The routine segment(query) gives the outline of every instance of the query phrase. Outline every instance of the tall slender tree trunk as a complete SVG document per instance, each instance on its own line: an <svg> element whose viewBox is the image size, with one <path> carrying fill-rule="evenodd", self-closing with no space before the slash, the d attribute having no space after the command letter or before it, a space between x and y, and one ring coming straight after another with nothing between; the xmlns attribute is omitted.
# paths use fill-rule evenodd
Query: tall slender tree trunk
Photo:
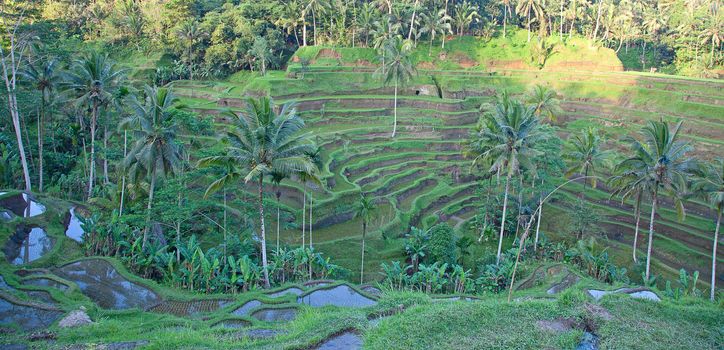
<svg viewBox="0 0 724 350"><path fill-rule="evenodd" d="M302 36L303 46L307 47L307 37L306 18L306 10L304 11L302 11Z"/></svg>
<svg viewBox="0 0 724 350"><path fill-rule="evenodd" d="M598 0L598 3L596 21L595 28L593 34L593 38L594 42L596 40L600 22L601 9L602 7L603 0Z"/></svg>
<svg viewBox="0 0 724 350"><path fill-rule="evenodd" d="M652 247L654 231L654 225L655 215L657 204L657 194L658 188L655 188L653 193L651 214L650 218L648 244L647 251L646 270L645 274L647 282L650 280L650 266ZM654 186L658 187L658 183Z"/></svg>
<svg viewBox="0 0 724 350"><path fill-rule="evenodd" d="M223 248L224 260L225 260L224 264L226 264L227 254L228 239L227 236L228 231L227 230L227 194L226 187L224 187L223 194L224 211L223 214L223 232L224 250Z"/></svg>
<svg viewBox="0 0 724 350"><path fill-rule="evenodd" d="M542 220L543 202L543 191L541 191L539 199L539 203L538 216L536 224L536 229L534 243L534 251L537 251L537 245L539 240L539 236L540 226ZM543 185L543 180L541 180L541 188Z"/></svg>
<svg viewBox="0 0 724 350"><path fill-rule="evenodd" d="M313 25L313 36L314 46L316 46L318 45L317 36L316 15L314 9L312 9Z"/></svg>
<svg viewBox="0 0 724 350"><path fill-rule="evenodd" d="M25 152L22 136L19 111L18 109L16 95L14 90L6 80L6 85L8 92L8 103L15 132L17 143L22 165L26 191L32 191L32 187L27 158Z"/></svg>
<svg viewBox="0 0 724 350"><path fill-rule="evenodd" d="M268 270L265 229L264 216L263 193L263 176L260 176L258 187L259 213L260 217L261 237L262 262L264 278L264 288L270 288L269 274Z"/></svg>
<svg viewBox="0 0 724 350"><path fill-rule="evenodd" d="M710 295L710 299L712 302L715 300L716 282L716 263L717 249L719 237L719 233L722 215L722 210L721 207L718 211L717 221L716 226L713 245L712 252L712 265L711 278Z"/></svg>
<svg viewBox="0 0 724 350"><path fill-rule="evenodd" d="M94 188L95 166L95 138L96 126L99 110L98 102L97 100L93 102L93 106L91 122L90 128L91 140L90 165L89 179L88 186L88 198L92 198L93 186Z"/></svg>
<svg viewBox="0 0 724 350"><path fill-rule="evenodd" d="M366 232L367 226L367 222L363 220L363 231L362 240L361 261L361 265L360 280L360 284L363 284L364 278L364 267L365 247Z"/></svg>
<svg viewBox="0 0 724 350"><path fill-rule="evenodd" d="M124 202L125 188L125 184L126 178L125 169L122 169L123 173L122 178L121 190L121 194L119 210L119 216L123 215ZM124 130L124 159L126 158L127 154L127 130Z"/></svg>
<svg viewBox="0 0 724 350"><path fill-rule="evenodd" d="M143 249L146 246L148 237L148 232L151 228L151 216L152 206L154 195L156 180L156 173L154 169L151 174L150 187L149 192L149 196L147 206L147 210L146 225L143 236L142 247Z"/></svg>
<svg viewBox="0 0 724 350"><path fill-rule="evenodd" d="M413 7L413 11L410 22L410 28L409 30L407 39L409 40L411 39L414 27L414 24L416 13L417 8L419 0L415 0Z"/></svg>
<svg viewBox="0 0 724 350"><path fill-rule="evenodd" d="M43 193L43 174L44 170L43 155L43 148L44 129L43 125L44 121L45 105L44 97L41 97L41 101L40 110L38 114L37 127L37 131L38 135L37 139L38 143L38 165L39 163L38 171L38 175L39 179L38 188L39 192Z"/></svg>
<svg viewBox="0 0 724 350"><path fill-rule="evenodd" d="M507 5L504 5L504 16L503 31L503 35L504 39L506 37L507 29L507 13L508 15L507 9Z"/></svg>
<svg viewBox="0 0 724 350"><path fill-rule="evenodd" d="M396 134L397 120L397 105L398 85L398 81L399 80L395 79L394 98L394 122L393 127L392 138L394 138Z"/></svg>
<svg viewBox="0 0 724 350"><path fill-rule="evenodd" d="M277 207L277 225L276 232L277 230L276 248L277 252L279 252L280 246L280 197L281 193L278 189L276 193Z"/></svg>
<svg viewBox="0 0 724 350"><path fill-rule="evenodd" d="M303 215L302 220L303 218L302 229L302 247L303 249L306 245L305 237L306 233L306 182L303 188L303 208L302 213Z"/></svg>
<svg viewBox="0 0 724 350"><path fill-rule="evenodd" d="M639 191L637 195L635 213L636 219L634 239L632 248L633 252L632 254L634 263L638 262L637 261L637 245L639 229L640 224L641 208L640 208L643 192Z"/></svg>
<svg viewBox="0 0 724 350"><path fill-rule="evenodd" d="M559 37L561 41L563 38L564 22L564 16L563 5L564 1L562 0L561 0L560 9L560 20Z"/></svg>
<svg viewBox="0 0 724 350"><path fill-rule="evenodd" d="M511 171L512 170L508 169L508 173L506 178L506 182L504 196L503 211L501 221L498 247L496 259L496 264L499 265L501 256L502 249L503 237L505 227L505 223L507 207L509 188L511 176Z"/></svg>
<svg viewBox="0 0 724 350"><path fill-rule="evenodd" d="M104 183L106 185L110 183L109 179L108 170L108 157L107 153L108 145L108 129L107 122L105 126L104 124L103 146L104 147L103 160Z"/></svg>
<svg viewBox="0 0 724 350"><path fill-rule="evenodd" d="M527 13L527 41L530 42L531 36L531 19L530 12L530 8L529 6Z"/></svg>
<svg viewBox="0 0 724 350"><path fill-rule="evenodd" d="M313 247L313 238L312 234L313 226L313 222L312 218L313 212L313 193L310 189L309 216L309 246L311 250Z"/></svg>

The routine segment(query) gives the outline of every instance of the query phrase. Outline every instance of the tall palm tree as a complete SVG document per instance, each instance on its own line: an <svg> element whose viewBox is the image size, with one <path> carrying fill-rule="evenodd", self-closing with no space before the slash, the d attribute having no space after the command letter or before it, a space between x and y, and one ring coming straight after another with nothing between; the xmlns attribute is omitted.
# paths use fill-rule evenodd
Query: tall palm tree
<svg viewBox="0 0 724 350"><path fill-rule="evenodd" d="M538 117L545 113L550 121L556 121L556 114L562 112L556 91L551 88L544 85L536 84L526 93L526 102L535 105L535 112Z"/></svg>
<svg viewBox="0 0 724 350"><path fill-rule="evenodd" d="M397 119L397 105L398 87L405 84L411 80L416 71L410 59L411 43L408 41L403 41L400 37L395 37L390 43L383 48L387 61L380 68L385 85L394 84L394 121L392 135L393 139L396 135Z"/></svg>
<svg viewBox="0 0 724 350"><path fill-rule="evenodd" d="M38 131L38 178L39 192L43 192L44 166L43 158L45 119L48 107L52 104L56 90L61 82L60 72L58 68L59 61L53 58L50 58L46 60L42 60L40 64L36 65L29 65L19 73L25 82L32 86L32 88L40 93L40 96L37 125Z"/></svg>
<svg viewBox="0 0 724 350"><path fill-rule="evenodd" d="M507 22L508 16L512 16L511 4L511 0L500 0L500 3L503 7L504 18L503 25L503 35L504 39L506 37L507 29Z"/></svg>
<svg viewBox="0 0 724 350"><path fill-rule="evenodd" d="M177 99L170 90L164 88L145 86L144 91L146 96L142 102L132 97L131 103L135 116L138 120L139 128L134 133L135 143L123 162L123 166L134 180L148 179L149 185L146 224L143 237L143 244L145 245L151 220L151 214L157 179L169 176L174 176L182 171L183 163L183 149L182 144L176 141L177 129L172 113Z"/></svg>
<svg viewBox="0 0 724 350"><path fill-rule="evenodd" d="M707 24L699 36L701 39L701 44L704 45L708 42L710 45L710 66L713 66L714 62L714 55L715 47L719 47L721 45L724 35L724 26L722 23L722 16L714 14L709 14Z"/></svg>
<svg viewBox="0 0 724 350"><path fill-rule="evenodd" d="M420 30L422 34L429 34L430 43L428 53L429 56L437 33L443 36L450 32L451 32L450 17L446 15L443 9L440 9L429 14L425 13L421 13L420 16L422 20L422 26Z"/></svg>
<svg viewBox="0 0 724 350"><path fill-rule="evenodd" d="M208 187L207 194L217 190L226 182L236 178L242 178L245 182L256 180L258 184L258 200L262 263L264 274L264 286L269 289L270 285L266 247L266 231L264 221L264 208L263 199L264 177L276 172L286 174L302 172L315 173L314 165L306 154L313 146L307 134L300 133L304 126L304 120L297 115L295 106L291 103L284 104L276 113L272 100L267 97L262 97L257 100L248 98L246 110L240 113L228 112L232 120L225 138L228 144L224 155L204 158L199 161L199 165L204 166L230 162L236 163L242 170L215 181Z"/></svg>
<svg viewBox="0 0 724 350"><path fill-rule="evenodd" d="M651 190L651 214L650 219L645 278L650 281L650 264L654 230L655 217L658 201L659 190L664 190L671 193L674 197L677 209L682 218L684 214L683 203L678 195L684 191L690 172L693 168L693 162L686 154L692 149L688 142L679 140L679 134L682 122L677 123L671 128L665 121L652 121L642 128L641 133L643 137L643 142L633 139L631 145L633 155L620 163L619 168L641 175L630 185L646 187Z"/></svg>
<svg viewBox="0 0 724 350"><path fill-rule="evenodd" d="M567 142L568 150L564 155L564 159L568 161L569 165L566 175L569 177L575 173L583 174L586 178L584 180L584 188L581 194L581 198L585 191L589 181L588 176L597 173L599 168L606 166L610 152L602 149L601 145L602 141L597 129L590 127L583 130L578 134L572 135ZM590 181L593 188L597 187L597 180L594 176Z"/></svg>
<svg viewBox="0 0 724 350"><path fill-rule="evenodd" d="M391 42L393 38L400 35L401 26L397 23L393 22L389 15L379 21L374 21L374 27L370 33L373 39L373 48L381 52L382 72L384 75L385 67L385 58L386 52L385 47Z"/></svg>
<svg viewBox="0 0 724 350"><path fill-rule="evenodd" d="M361 261L360 284L363 284L364 276L364 268L365 246L365 241L367 229L368 224L371 218L371 212L376 208L372 199L361 193L356 214L362 221L362 238Z"/></svg>
<svg viewBox="0 0 724 350"><path fill-rule="evenodd" d="M453 17L457 27L458 31L458 36L462 37L466 28L468 28L473 21L477 20L480 16L477 10L478 10L477 5L466 0L456 5L454 15Z"/></svg>
<svg viewBox="0 0 724 350"><path fill-rule="evenodd" d="M473 164L483 160L491 163L489 172L498 174L502 173L506 175L503 207L496 263L500 261L510 185L511 179L514 174L518 174L524 169L530 169L535 173L535 165L531 158L541 154L533 148L536 143L548 136L541 131L539 119L535 115L535 107L527 106L519 101L504 97L496 103L494 111L490 114L486 114L482 121L483 125L477 133L473 135L471 145L473 152L479 155L474 159Z"/></svg>
<svg viewBox="0 0 724 350"><path fill-rule="evenodd" d="M193 71L194 73L193 62L194 46L205 34L200 28L197 21L188 21L183 23L177 31L177 35L184 43L186 54L185 59L189 73L190 80L193 80Z"/></svg>
<svg viewBox="0 0 724 350"><path fill-rule="evenodd" d="M527 28L528 34L527 41L530 42L531 38L531 25L532 21L531 14L532 13L538 21L541 31L545 30L545 4L540 0L519 0L518 4L516 8L516 12L520 14L525 13L527 18Z"/></svg>
<svg viewBox="0 0 724 350"><path fill-rule="evenodd" d="M95 51L75 61L64 79L64 85L66 93L75 99L75 104L77 108L89 107L91 111L90 133L91 139L90 169L88 183L88 198L92 197L95 175L95 137L97 125L101 110L112 98L112 92L119 86L124 73L107 55Z"/></svg>
<svg viewBox="0 0 724 350"><path fill-rule="evenodd" d="M715 212L717 217L716 222L712 252L712 262L710 294L710 300L714 301L715 297L716 283L716 262L717 250L722 214L724 211L724 158L719 158L712 163L705 166L699 171L692 187L695 193L700 193L710 205Z"/></svg>
<svg viewBox="0 0 724 350"><path fill-rule="evenodd" d="M369 46L369 39L372 29L373 31L375 20L375 9L372 3L367 2L363 4L363 5L359 13L355 18L356 25L359 30L360 35L364 35L365 48Z"/></svg>
<svg viewBox="0 0 724 350"><path fill-rule="evenodd" d="M634 200L635 229L632 247L632 257L634 262L637 262L638 237L640 224L641 210L641 206L644 194L652 191L648 188L649 182L643 181L637 181L645 175L635 169L630 169L622 168L620 165L615 168L616 174L609 179L609 184L613 189L611 197L621 195L622 204L628 198L633 196Z"/></svg>

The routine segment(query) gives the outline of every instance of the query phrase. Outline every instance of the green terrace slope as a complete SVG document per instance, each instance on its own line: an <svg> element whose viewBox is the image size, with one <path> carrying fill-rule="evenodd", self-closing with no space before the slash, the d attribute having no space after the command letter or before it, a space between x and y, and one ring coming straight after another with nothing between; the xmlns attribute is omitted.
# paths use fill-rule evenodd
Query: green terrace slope
<svg viewBox="0 0 724 350"><path fill-rule="evenodd" d="M541 71L525 62L521 57L527 49L508 46L499 52L500 42L485 43L479 39L463 38L446 43L445 60L438 60L441 51L421 44L413 54L419 73L400 92L398 107L398 135L391 139L393 99L391 87L384 87L375 73L374 52L368 49L306 47L299 50L286 72L272 72L263 77L250 73L239 73L226 81L212 82L179 81L172 84L174 90L191 109L214 117L220 129L224 126L224 117L219 113L225 110L241 110L246 96L271 95L277 103L294 102L323 149L323 188L314 188L313 236L315 247L355 273L359 268L358 253L360 248L361 222L352 213L360 191L373 195L379 203L371 224L370 248L365 268L369 278L377 278L381 260L403 259L400 236L411 226L429 227L438 222L447 222L474 238L475 234L464 229L466 221L476 214L480 198L475 193L478 176L470 173L470 160L463 156L462 145L480 115L480 108L493 100L495 94L506 90L515 95L523 94L533 84L548 84L559 92L563 112L553 123L562 137L591 125L605 132L607 147L621 152L627 149L621 138L634 135L647 120L684 120L685 135L696 147L695 156L707 159L724 154L724 82L614 71L620 64L611 50L591 48L583 41L560 47ZM657 222L654 258L655 271L671 279L679 268L700 271L703 281L708 279L714 222L711 212L701 203L691 202L686 220L679 222L670 203L664 204ZM620 265L630 265L633 219L631 202L619 203L600 188L586 192L585 198L606 216L598 240L611 247L609 252ZM569 206L558 200L547 207L544 226L547 236L557 239L571 239L566 226ZM295 182L285 181L282 185L282 210L289 212L300 226L304 187ZM286 244L301 244L301 230L287 227L281 234ZM566 196L577 195L583 185L566 187ZM490 64L518 59L521 64ZM267 193L269 205L275 206L271 190ZM648 227L647 218L641 218L642 227ZM275 227L275 214L267 219Z"/></svg>

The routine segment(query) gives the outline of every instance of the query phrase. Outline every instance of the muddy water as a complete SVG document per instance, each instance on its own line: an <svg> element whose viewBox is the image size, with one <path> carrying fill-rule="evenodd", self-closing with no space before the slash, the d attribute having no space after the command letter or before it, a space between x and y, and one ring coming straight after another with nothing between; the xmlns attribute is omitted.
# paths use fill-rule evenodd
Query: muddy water
<svg viewBox="0 0 724 350"><path fill-rule="evenodd" d="M298 302L315 307L321 307L329 305L344 307L363 307L375 305L377 302L360 294L350 287L345 285L341 285L336 287L328 289L320 289L298 298Z"/></svg>
<svg viewBox="0 0 724 350"><path fill-rule="evenodd" d="M21 305L14 304L0 296L0 325L5 325L16 324L26 331L34 330L48 327L57 319L62 315L61 311L49 309L48 310L44 309Z"/></svg>
<svg viewBox="0 0 724 350"><path fill-rule="evenodd" d="M297 310L293 308L282 308L280 309L262 309L257 311L252 314L252 317L262 321L271 322L278 322L289 321L293 320L296 316Z"/></svg>
<svg viewBox="0 0 724 350"><path fill-rule="evenodd" d="M15 234L9 238L3 249L7 260L14 265L20 265L29 263L40 258L52 249L53 241L42 228L36 227L28 227L23 225L19 225L16 230Z"/></svg>
<svg viewBox="0 0 724 350"><path fill-rule="evenodd" d="M79 243L81 243L83 239L84 231L82 227L82 223L77 215L76 211L76 207L72 207L69 212L70 214L70 220L66 228L65 235Z"/></svg>
<svg viewBox="0 0 724 350"><path fill-rule="evenodd" d="M240 307L233 311L233 315L234 314L238 316L245 316L249 314L250 310L251 310L262 305L261 301L256 300L252 300L247 302Z"/></svg>
<svg viewBox="0 0 724 350"><path fill-rule="evenodd" d="M332 337L326 340L319 345L316 349L319 350L334 350L343 349L348 350L357 349L361 349L363 344L362 340L359 335L352 332L345 332L338 335Z"/></svg>
<svg viewBox="0 0 724 350"><path fill-rule="evenodd" d="M24 217L33 217L44 213L46 209L45 206L35 201L27 193L21 193L1 199L0 200L0 207L8 209L17 216Z"/></svg>
<svg viewBox="0 0 724 350"><path fill-rule="evenodd" d="M76 283L83 293L103 308L114 309L123 309L136 308L147 309L156 305L161 301L161 297L148 288L125 279L111 264L104 260L98 259L92 259L72 263L59 268L54 271L60 277Z"/></svg>

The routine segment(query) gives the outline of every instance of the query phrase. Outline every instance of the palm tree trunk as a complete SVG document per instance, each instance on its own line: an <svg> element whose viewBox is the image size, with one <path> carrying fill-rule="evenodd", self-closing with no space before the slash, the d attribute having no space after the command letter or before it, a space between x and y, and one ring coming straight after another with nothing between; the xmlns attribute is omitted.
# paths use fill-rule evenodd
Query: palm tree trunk
<svg viewBox="0 0 724 350"><path fill-rule="evenodd" d="M306 10L304 10L301 15L302 21L302 34L303 46L307 47L307 37L306 18Z"/></svg>
<svg viewBox="0 0 724 350"><path fill-rule="evenodd" d="M559 37L561 41L563 37L564 23L564 16L563 5L564 1L562 0L561 0L560 9L560 22Z"/></svg>
<svg viewBox="0 0 724 350"><path fill-rule="evenodd" d="M104 183L106 185L110 183L108 173L108 158L107 154L108 142L108 129L107 122L104 126L103 144L104 150L103 161Z"/></svg>
<svg viewBox="0 0 724 350"><path fill-rule="evenodd" d="M650 266L652 247L654 231L654 225L655 215L657 203L657 194L658 188L655 188L653 193L651 214L650 218L649 229L648 245L647 250L646 273L645 274L647 282L650 280ZM654 186L658 187L658 183Z"/></svg>
<svg viewBox="0 0 724 350"><path fill-rule="evenodd" d="M148 202L147 205L147 209L146 226L144 231L142 244L142 248L145 248L147 241L148 236L148 232L150 228L152 206L154 195L156 180L156 174L155 169L151 175L149 194Z"/></svg>
<svg viewBox="0 0 724 350"><path fill-rule="evenodd" d="M398 85L398 81L399 80L395 79L394 98L394 122L393 127L392 138L394 138L396 134L397 120L397 105Z"/></svg>
<svg viewBox="0 0 724 350"><path fill-rule="evenodd" d="M91 138L90 166L89 178L88 189L88 198L91 198L93 189L95 172L95 138L96 126L99 108L97 100L93 102L93 107L90 130Z"/></svg>
<svg viewBox="0 0 724 350"><path fill-rule="evenodd" d="M313 25L313 34L314 46L316 46L318 45L317 38L317 32L316 19L316 15L314 10L312 7Z"/></svg>
<svg viewBox="0 0 724 350"><path fill-rule="evenodd" d="M309 246L311 250L313 247L313 240L312 236L313 224L312 218L313 210L313 193L311 190L310 192L309 221Z"/></svg>
<svg viewBox="0 0 724 350"><path fill-rule="evenodd" d="M223 216L223 240L224 246L223 250L224 260L224 264L226 264L227 256L227 247L228 243L227 236L227 196L226 187L224 187L223 194L224 209Z"/></svg>
<svg viewBox="0 0 724 350"><path fill-rule="evenodd" d="M640 207L642 195L643 193L640 191L637 195L637 199L635 211L636 219L636 224L633 245L633 260L635 264L637 261L637 244L639 229L640 219L641 213L641 209Z"/></svg>
<svg viewBox="0 0 724 350"><path fill-rule="evenodd" d="M267 261L266 242L264 216L263 193L263 176L260 176L258 187L259 212L260 216L261 238L262 262L264 278L264 288L270 288L269 274Z"/></svg>
<svg viewBox="0 0 724 350"><path fill-rule="evenodd" d="M503 236L505 227L505 223L507 207L509 188L511 176L510 168L507 175L504 196L503 211L501 221L499 238L499 242L496 259L496 264L500 263L501 252L502 250Z"/></svg>
<svg viewBox="0 0 724 350"><path fill-rule="evenodd" d="M41 97L41 101L40 110L38 114L37 136L38 146L38 161L39 167L38 171L39 183L39 192L43 193L43 147L43 127L45 108L45 104L44 97Z"/></svg>
<svg viewBox="0 0 724 350"><path fill-rule="evenodd" d="M123 170L122 181L121 190L121 194L119 210L119 217L123 215L124 200L125 190L125 181L126 179L125 170ZM126 158L127 154L127 130L124 130L124 159Z"/></svg>
<svg viewBox="0 0 724 350"><path fill-rule="evenodd" d="M506 37L507 27L507 6L504 6L504 16L503 35L504 39Z"/></svg>
<svg viewBox="0 0 724 350"><path fill-rule="evenodd" d="M410 22L410 28L408 34L407 40L410 40L411 38L414 26L414 22L416 14L416 11L418 3L419 0L415 0L413 7L413 11Z"/></svg>
<svg viewBox="0 0 724 350"><path fill-rule="evenodd" d="M527 13L527 41L530 42L531 36L531 19L530 12L530 8L529 6Z"/></svg>
<svg viewBox="0 0 724 350"><path fill-rule="evenodd" d="M6 81L8 92L8 102L15 131L17 143L22 165L26 191L32 191L32 186L29 171L28 164L22 139L22 134L21 130L19 113L15 91L11 89L11 88Z"/></svg>
<svg viewBox="0 0 724 350"><path fill-rule="evenodd" d="M367 225L366 221L363 221L363 230L362 241L361 262L360 283L360 285L363 284L364 274L364 266L365 246L365 242Z"/></svg>
<svg viewBox="0 0 724 350"><path fill-rule="evenodd" d="M280 246L280 192L277 191L276 197L277 201L277 230L276 249L278 253Z"/></svg>
<svg viewBox="0 0 724 350"><path fill-rule="evenodd" d="M534 251L537 251L537 243L538 245L540 226L542 218L543 202L543 193L542 191L539 199L539 203L538 216L536 224L536 229L534 243ZM541 183L543 182L542 180Z"/></svg>
<svg viewBox="0 0 724 350"><path fill-rule="evenodd" d="M595 28L593 34L593 40L595 41L597 37L597 33L599 28L601 11L602 4L602 0L598 0L597 15L596 19L596 23Z"/></svg>
<svg viewBox="0 0 724 350"><path fill-rule="evenodd" d="M305 237L306 231L305 233L306 227L306 183L303 188L303 208L302 213L303 215L302 220L303 218L302 229L302 248L304 248L306 244Z"/></svg>
<svg viewBox="0 0 724 350"><path fill-rule="evenodd" d="M718 213L717 220L714 239L712 253L712 265L711 280L710 295L710 299L712 302L715 300L716 282L716 261L719 231L720 227L722 214L722 210L719 208Z"/></svg>

